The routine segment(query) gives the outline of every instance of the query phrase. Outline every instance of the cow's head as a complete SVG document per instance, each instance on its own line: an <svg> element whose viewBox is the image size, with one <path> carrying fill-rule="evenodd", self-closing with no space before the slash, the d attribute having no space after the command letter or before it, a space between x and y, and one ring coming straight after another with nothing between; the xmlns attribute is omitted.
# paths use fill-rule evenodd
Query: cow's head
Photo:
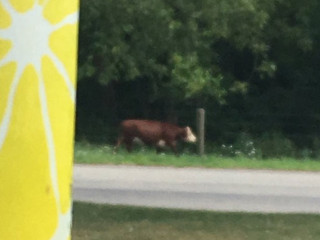
<svg viewBox="0 0 320 240"><path fill-rule="evenodd" d="M193 143L197 141L197 139L195 135L193 133L190 127L188 126L184 128L185 132L185 134L184 141L188 142L192 142Z"/></svg>

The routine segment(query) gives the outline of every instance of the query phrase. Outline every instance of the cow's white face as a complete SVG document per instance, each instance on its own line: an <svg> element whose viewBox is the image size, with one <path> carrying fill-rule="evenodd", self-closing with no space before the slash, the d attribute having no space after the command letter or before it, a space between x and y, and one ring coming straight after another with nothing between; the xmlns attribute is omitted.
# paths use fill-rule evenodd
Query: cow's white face
<svg viewBox="0 0 320 240"><path fill-rule="evenodd" d="M190 127L186 127L185 129L186 131L186 138L184 140L187 142L191 142L193 143L197 141L197 139L195 135L193 133Z"/></svg>

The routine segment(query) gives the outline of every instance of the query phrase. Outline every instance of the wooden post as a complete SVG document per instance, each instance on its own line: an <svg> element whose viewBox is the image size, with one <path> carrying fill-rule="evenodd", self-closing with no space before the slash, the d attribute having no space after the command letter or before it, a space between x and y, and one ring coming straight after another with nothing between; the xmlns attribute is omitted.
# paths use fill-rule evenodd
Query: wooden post
<svg viewBox="0 0 320 240"><path fill-rule="evenodd" d="M198 153L201 157L204 153L205 149L205 110L202 108L198 108L197 111L197 143Z"/></svg>

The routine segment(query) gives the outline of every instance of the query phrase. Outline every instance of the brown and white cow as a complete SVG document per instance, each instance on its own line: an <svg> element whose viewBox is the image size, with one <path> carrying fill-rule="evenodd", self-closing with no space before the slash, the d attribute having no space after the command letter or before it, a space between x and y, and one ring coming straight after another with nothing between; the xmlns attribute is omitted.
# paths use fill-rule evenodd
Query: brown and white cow
<svg viewBox="0 0 320 240"><path fill-rule="evenodd" d="M126 148L130 153L134 141L138 140L148 145L155 146L158 153L164 146L169 146L175 154L177 154L176 145L177 145L177 141L182 140L186 142L196 142L196 138L192 131L190 127L180 127L176 125L164 122L148 120L125 120L121 122L120 129L120 135L116 145L114 151L120 146L123 141L126 146Z"/></svg>

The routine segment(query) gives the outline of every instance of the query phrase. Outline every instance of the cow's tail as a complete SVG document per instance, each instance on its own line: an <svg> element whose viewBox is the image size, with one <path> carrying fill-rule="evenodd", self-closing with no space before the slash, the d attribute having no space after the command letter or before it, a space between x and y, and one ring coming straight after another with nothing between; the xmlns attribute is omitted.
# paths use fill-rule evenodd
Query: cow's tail
<svg viewBox="0 0 320 240"><path fill-rule="evenodd" d="M119 136L115 145L113 149L113 154L115 154L117 150L122 143L123 141L123 137L121 136Z"/></svg>
<svg viewBox="0 0 320 240"><path fill-rule="evenodd" d="M122 143L124 139L122 129L122 122L120 125L119 132L118 136L119 136L113 149L113 154L115 154L117 150L120 146Z"/></svg>

